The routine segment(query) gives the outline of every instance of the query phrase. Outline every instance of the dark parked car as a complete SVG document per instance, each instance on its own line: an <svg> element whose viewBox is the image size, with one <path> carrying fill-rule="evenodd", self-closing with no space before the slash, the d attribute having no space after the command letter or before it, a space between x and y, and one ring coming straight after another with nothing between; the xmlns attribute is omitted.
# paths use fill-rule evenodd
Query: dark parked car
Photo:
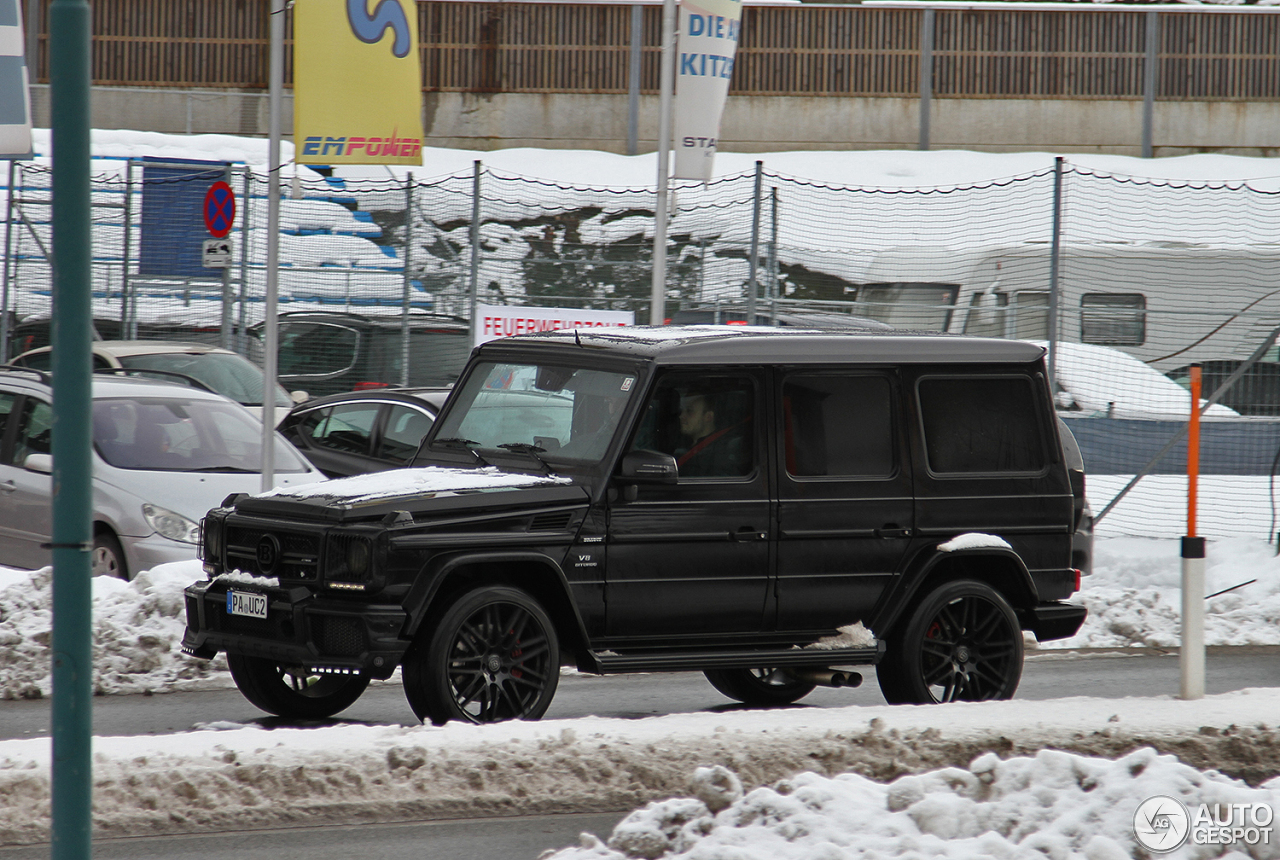
<svg viewBox="0 0 1280 860"><path fill-rule="evenodd" d="M278 380L291 391L301 390L313 397L355 390L403 385L404 343L400 314L379 316L311 310L282 313L278 318ZM472 350L467 323L456 318L415 312L409 318L408 386L446 386L456 379ZM263 328L261 323L251 329L250 356L260 364Z"/></svg>
<svg viewBox="0 0 1280 860"><path fill-rule="evenodd" d="M699 670L727 697L756 705L794 703L819 685L842 686L861 680L850 667L874 665L883 694L893 704L1009 698L1021 679L1024 630L1043 640L1073 636L1085 618L1085 608L1063 602L1080 587L1072 561L1072 534L1084 513L1083 484L1068 463L1053 412L1042 349L1024 342L945 336L704 327L553 332L491 341L476 350L411 468L228 501L204 518L202 552L208 579L188 587L184 651L202 659L226 651L234 679L249 701L272 714L316 717L339 712L399 665L410 707L425 721L540 718L553 698L562 662L593 673Z"/></svg>
<svg viewBox="0 0 1280 860"><path fill-rule="evenodd" d="M414 455L449 393L449 388L385 388L343 393L314 399L293 408L280 423L279 430L330 478L385 470L406 465Z"/></svg>

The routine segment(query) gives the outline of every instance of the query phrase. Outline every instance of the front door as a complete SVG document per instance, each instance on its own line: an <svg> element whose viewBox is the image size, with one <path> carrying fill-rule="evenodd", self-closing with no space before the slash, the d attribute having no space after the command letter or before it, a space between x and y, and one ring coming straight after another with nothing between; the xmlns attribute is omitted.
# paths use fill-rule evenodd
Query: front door
<svg viewBox="0 0 1280 860"><path fill-rule="evenodd" d="M771 510L762 405L763 377L760 371L715 374L683 371L658 378L631 447L668 453L677 459L680 476L676 485L640 485L632 501L619 492L609 508L606 586L606 627L608 637L708 636L761 630L770 572Z"/></svg>
<svg viewBox="0 0 1280 860"><path fill-rule="evenodd" d="M828 632L856 621L867 621L879 598L899 570L914 530L912 476L900 408L902 399L896 375L891 372L799 369L782 375L779 444L779 520L777 598L778 630Z"/></svg>
<svg viewBox="0 0 1280 860"><path fill-rule="evenodd" d="M37 568L50 563L51 551L44 547L52 536L52 515L51 504L52 480L50 474L26 470L24 466L27 457L34 453L51 454L52 409L48 403L26 396L21 407L21 415L13 443L11 456L0 467L0 490L5 494L4 541L4 555L0 562L24 568Z"/></svg>

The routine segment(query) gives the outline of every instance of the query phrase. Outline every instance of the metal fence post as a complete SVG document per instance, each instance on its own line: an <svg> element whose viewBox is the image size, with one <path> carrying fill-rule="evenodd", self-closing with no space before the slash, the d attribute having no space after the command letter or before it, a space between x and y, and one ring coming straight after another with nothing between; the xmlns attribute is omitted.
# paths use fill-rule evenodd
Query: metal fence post
<svg viewBox="0 0 1280 860"><path fill-rule="evenodd" d="M935 10L927 7L923 12L923 18L921 24L920 45L919 96L920 105L918 150L923 151L930 150L930 133L933 68L933 52L935 25Z"/></svg>
<svg viewBox="0 0 1280 860"><path fill-rule="evenodd" d="M758 282L757 276L759 243L759 232L762 202L762 174L763 162L757 159L755 166L752 224L749 259L748 289L746 313L748 325L754 325Z"/></svg>
<svg viewBox="0 0 1280 860"><path fill-rule="evenodd" d="M469 302L469 320L471 343L475 344L478 331L476 318L479 292L480 232L481 202L481 183L482 165L480 160L474 160L473 165L473 195L472 218L470 237L471 246Z"/></svg>
<svg viewBox="0 0 1280 860"><path fill-rule="evenodd" d="M782 298L779 279L778 240L778 187L774 185L771 189L771 235L769 257L770 296L775 301L773 305L773 316L776 323L776 299Z"/></svg>
<svg viewBox="0 0 1280 860"><path fill-rule="evenodd" d="M631 10L630 54L629 59L627 153L631 157L638 153L638 123L640 88L642 68L643 7L639 4L632 4Z"/></svg>
<svg viewBox="0 0 1280 860"><path fill-rule="evenodd" d="M129 339L133 337L130 328L131 309L130 292L131 285L130 274L130 248L131 244L133 175L133 159L126 159L126 176L123 211L123 242L120 323L121 339Z"/></svg>
<svg viewBox="0 0 1280 860"><path fill-rule="evenodd" d="M250 233L251 199L251 188L252 172L246 164L243 169L243 183L241 225L240 274L239 307L238 311L237 334L238 351L243 355L248 356L247 312L248 288L248 256Z"/></svg>
<svg viewBox="0 0 1280 860"><path fill-rule="evenodd" d="M7 363L9 358L9 332L12 244L12 231L15 161L10 159L8 168L7 201L6 207L4 267L2 275L3 284L0 299L0 364Z"/></svg>
<svg viewBox="0 0 1280 860"><path fill-rule="evenodd" d="M1055 157L1053 195L1052 230L1050 260L1048 312L1048 341L1049 345L1048 364L1049 380L1051 388L1056 382L1056 358L1058 333L1059 275L1062 193L1064 157Z"/></svg>
<svg viewBox="0 0 1280 860"><path fill-rule="evenodd" d="M406 184L405 197L404 268L401 332L401 386L405 387L409 386L410 333L411 266L413 241L413 194L414 180L413 173L409 172Z"/></svg>
<svg viewBox="0 0 1280 860"><path fill-rule="evenodd" d="M1142 140L1142 158L1153 158L1153 126L1154 104L1157 83L1158 63L1159 12L1149 11L1145 14L1146 36L1144 70L1144 88Z"/></svg>

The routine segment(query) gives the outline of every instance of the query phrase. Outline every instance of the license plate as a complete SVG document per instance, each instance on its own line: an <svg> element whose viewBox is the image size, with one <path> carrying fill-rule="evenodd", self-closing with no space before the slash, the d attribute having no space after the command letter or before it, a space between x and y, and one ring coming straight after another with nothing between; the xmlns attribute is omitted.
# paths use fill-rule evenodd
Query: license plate
<svg viewBox="0 0 1280 860"><path fill-rule="evenodd" d="M235 591L228 590L227 595L227 614L263 619L268 617L267 608L268 602L266 596L261 594Z"/></svg>

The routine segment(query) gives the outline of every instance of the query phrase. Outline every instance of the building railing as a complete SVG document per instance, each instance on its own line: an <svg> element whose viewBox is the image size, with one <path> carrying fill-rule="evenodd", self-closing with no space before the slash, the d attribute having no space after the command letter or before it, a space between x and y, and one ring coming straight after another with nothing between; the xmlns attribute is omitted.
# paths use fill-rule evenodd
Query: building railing
<svg viewBox="0 0 1280 860"><path fill-rule="evenodd" d="M741 95L909 97L919 94L922 53L932 53L932 96L952 98L1143 98L1149 24L1156 15L1155 97L1164 100L1272 100L1280 96L1280 8L1053 6L999 8L1004 4L864 5L751 5L744 8L743 34L730 92ZM627 93L632 18L630 4L426 1L418 3L425 92ZM93 75L96 84L115 86L266 89L269 0L175 4L170 0L105 0L93 4ZM660 4L643 3L641 92L657 92ZM31 0L42 4L36 80L48 81L47 0ZM925 14L935 15L932 45L921 45ZM285 51L291 51L291 21Z"/></svg>

